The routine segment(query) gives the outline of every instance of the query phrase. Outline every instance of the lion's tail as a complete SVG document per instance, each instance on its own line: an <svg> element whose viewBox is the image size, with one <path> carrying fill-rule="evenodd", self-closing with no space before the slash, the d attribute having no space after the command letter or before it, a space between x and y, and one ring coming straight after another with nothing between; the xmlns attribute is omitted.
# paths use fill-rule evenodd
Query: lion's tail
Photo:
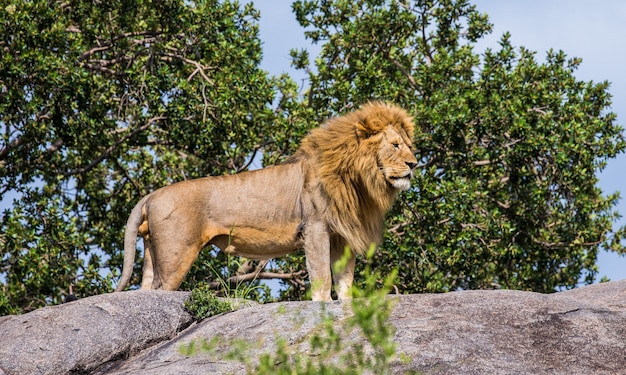
<svg viewBox="0 0 626 375"><path fill-rule="evenodd" d="M127 221L125 232L124 249L124 260L121 278L116 287L115 292L123 291L130 281L134 267L136 244L138 233L138 229L143 221L143 212L142 214L143 207L149 195L147 195L137 203L131 212Z"/></svg>

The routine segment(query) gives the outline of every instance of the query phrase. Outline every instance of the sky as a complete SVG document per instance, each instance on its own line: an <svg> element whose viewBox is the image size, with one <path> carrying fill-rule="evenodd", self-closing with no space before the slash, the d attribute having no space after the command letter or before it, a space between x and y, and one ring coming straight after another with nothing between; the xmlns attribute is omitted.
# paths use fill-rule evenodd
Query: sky
<svg viewBox="0 0 626 375"><path fill-rule="evenodd" d="M494 31L475 46L475 51L479 53L489 47L497 49L499 40L504 32L510 32L512 45L536 51L538 60L542 61L549 49L562 50L570 57L581 57L583 62L575 74L578 80L600 82L607 80L611 83L609 91L613 96L611 111L617 114L617 123L626 128L626 44L622 41L626 33L626 0L601 0L592 2L587 0L529 0L521 1L499 0L474 0L477 10L488 14ZM293 48L308 48L312 59L319 53L319 46L310 46L291 11L291 0L256 0L254 5L261 11L260 34L264 50L262 68L273 74L289 73L294 78L300 79L304 76L290 68L289 50ZM622 215L626 215L626 154L610 161L607 167L598 175L600 187L606 195L618 191L622 191L622 199L616 208ZM597 279L606 276L612 280L626 279L626 257L604 251L598 257L599 274ZM626 226L626 218L621 218L613 227Z"/></svg>

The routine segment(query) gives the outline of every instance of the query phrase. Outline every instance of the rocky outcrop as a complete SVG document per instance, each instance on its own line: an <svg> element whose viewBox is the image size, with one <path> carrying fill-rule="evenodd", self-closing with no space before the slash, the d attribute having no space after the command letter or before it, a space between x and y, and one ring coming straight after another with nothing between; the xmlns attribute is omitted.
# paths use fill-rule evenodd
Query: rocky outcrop
<svg viewBox="0 0 626 375"><path fill-rule="evenodd" d="M221 357L237 339L251 343L247 355L256 356L265 351L275 350L277 336L286 340L292 353L307 352L309 335L318 330L322 315L331 315L338 326L352 313L348 303L289 302L254 306L208 319L198 324L191 324L191 318L182 308L182 302L188 295L182 292L127 292L88 298L78 301L0 320L0 374L55 374L78 373L115 374L201 374L242 373L245 365ZM626 374L626 279L548 295L515 291L468 291L439 294L389 296L394 299L391 322L396 328L394 339L401 355L392 365L392 373L404 374L412 370L425 374ZM219 340L212 354L183 355L179 348L193 341L210 340L217 336Z"/></svg>
<svg viewBox="0 0 626 375"><path fill-rule="evenodd" d="M62 305L43 308L23 315L10 317L0 322L0 374L53 374L88 373L102 364L117 359L130 357L151 346L174 338L194 321L192 316L184 310L183 303L189 297L189 292L150 292L132 291L128 292L101 295L83 299Z"/></svg>

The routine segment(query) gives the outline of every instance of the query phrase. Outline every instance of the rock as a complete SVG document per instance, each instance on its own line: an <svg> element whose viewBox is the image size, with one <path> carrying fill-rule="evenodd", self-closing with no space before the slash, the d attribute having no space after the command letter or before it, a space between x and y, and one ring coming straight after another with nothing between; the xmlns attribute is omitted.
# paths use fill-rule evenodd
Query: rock
<svg viewBox="0 0 626 375"><path fill-rule="evenodd" d="M183 303L190 296L188 292L131 291L120 293L100 295L61 305L43 308L23 315L10 317L0 321L0 374L51 374L88 373L103 363L121 358L126 358L156 343L173 338L181 331L193 322L192 316L183 309Z"/></svg>
<svg viewBox="0 0 626 375"><path fill-rule="evenodd" d="M398 349L409 362L398 360L392 364L392 373L403 374L412 370L422 374L615 374L626 371L626 280L619 282L600 284L549 295L516 291L467 291L442 294L409 295L395 297L391 322L396 328L395 341ZM224 374L245 372L245 367L239 363L227 361L218 356L228 350L219 344L213 355L199 353L188 358L179 352L182 345L201 338L208 340L220 333L222 345L227 345L238 339L252 342L248 349L251 355L274 350L276 336L284 338L293 352L307 352L308 337L321 321L322 311L333 316L338 325L350 312L350 305L337 302L326 304L307 302L292 302L283 304L273 304L241 310L210 319L188 330L176 339L163 345L148 349L136 357L108 368L101 374L169 374L174 373L197 374Z"/></svg>
<svg viewBox="0 0 626 375"><path fill-rule="evenodd" d="M396 340L398 347L412 360L408 365L397 364L393 371L401 374L411 368L424 374L617 374L626 372L626 279L619 282L600 284L564 292L547 295L516 291L470 291L437 295L409 296L401 299L393 314L393 323L397 327Z"/></svg>
<svg viewBox="0 0 626 375"><path fill-rule="evenodd" d="M276 337L285 338L290 346L307 343L309 334L318 328L324 314L330 314L338 323L350 313L350 304L339 301L328 303L305 301L307 302L296 302L276 303L246 308L229 313L209 318L182 333L177 339L149 349L132 359L107 365L95 374L164 374L237 374L246 373L246 368L244 364L200 352L190 356L182 355L180 349L191 342L199 343L210 341L214 336L219 335L217 353L222 356L230 350L233 343L240 339L250 343L246 348L247 354L257 356L264 352L272 353L276 348ZM306 350L296 350L301 352Z"/></svg>
<svg viewBox="0 0 626 375"><path fill-rule="evenodd" d="M0 374L31 374L81 372L99 374L221 374L246 372L246 367L241 363L225 359L224 354L230 351L237 340L249 343L245 351L254 364L261 353L275 351L277 336L286 340L290 353L308 353L310 334L320 331L321 316L330 314L337 328L351 313L350 303L289 302L255 306L214 317L190 326L190 317L180 308L187 294L173 292L128 292L89 298L0 321ZM626 373L626 279L548 295L516 291L467 291L439 294L393 296L393 310L390 321L396 328L394 339L400 354L392 366L392 373L402 374L413 371L423 374L609 374ZM218 336L213 352L184 356L179 349L191 342L210 341Z"/></svg>

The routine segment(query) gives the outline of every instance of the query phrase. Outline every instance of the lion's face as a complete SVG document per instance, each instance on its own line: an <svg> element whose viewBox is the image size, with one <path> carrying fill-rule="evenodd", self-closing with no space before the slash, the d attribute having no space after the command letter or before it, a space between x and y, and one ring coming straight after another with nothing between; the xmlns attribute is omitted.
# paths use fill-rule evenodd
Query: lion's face
<svg viewBox="0 0 626 375"><path fill-rule="evenodd" d="M383 133L378 154L378 166L388 184L394 188L400 190L408 190L410 187L410 181L412 177L413 170L417 165L417 160L413 153L410 140L404 132L399 130L390 124Z"/></svg>

